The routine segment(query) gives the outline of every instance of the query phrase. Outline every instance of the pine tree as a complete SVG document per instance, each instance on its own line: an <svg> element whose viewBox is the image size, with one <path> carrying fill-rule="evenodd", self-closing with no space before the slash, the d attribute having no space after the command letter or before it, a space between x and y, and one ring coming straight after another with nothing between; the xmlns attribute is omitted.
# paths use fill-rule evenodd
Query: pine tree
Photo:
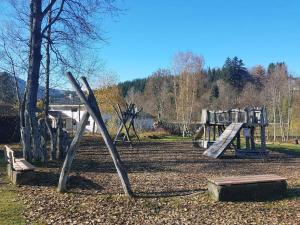
<svg viewBox="0 0 300 225"><path fill-rule="evenodd" d="M224 74L224 80L229 83L240 92L241 92L246 82L250 80L250 78L249 74L247 70L244 66L243 60L238 58L239 57L234 57L233 59L227 58L224 65L222 69L222 71Z"/></svg>

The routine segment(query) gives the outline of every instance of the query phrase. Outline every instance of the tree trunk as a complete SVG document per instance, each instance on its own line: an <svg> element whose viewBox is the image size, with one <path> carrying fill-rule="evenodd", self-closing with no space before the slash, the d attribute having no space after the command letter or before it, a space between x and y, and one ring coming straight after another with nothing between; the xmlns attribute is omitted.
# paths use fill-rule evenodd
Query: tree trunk
<svg viewBox="0 0 300 225"><path fill-rule="evenodd" d="M39 132L38 123L35 113L36 113L36 107L38 90L39 80L40 66L42 57L41 54L41 48L42 38L41 34L42 14L42 5L41 0L32 0L30 4L31 8L30 14L31 18L30 43L29 42L30 47L29 62L28 74L26 90L25 109L25 126L30 129L30 138L32 142L33 151L33 155L36 160L44 160L40 144L40 136ZM26 151L30 151L30 147L28 150L28 145Z"/></svg>
<svg viewBox="0 0 300 225"><path fill-rule="evenodd" d="M55 158L59 158L56 156L59 156L63 154L63 149L62 145L63 139L63 124L61 116L58 117L57 126L57 136L56 134L57 140L57 148L56 150L58 151L51 153L53 154L52 157Z"/></svg>
<svg viewBox="0 0 300 225"><path fill-rule="evenodd" d="M292 117L292 111L293 95L293 91L291 85L291 79L293 78L289 77L289 81L287 82L289 82L288 99L288 108L287 129L286 139L287 141L289 140L290 132L290 128Z"/></svg>
<svg viewBox="0 0 300 225"><path fill-rule="evenodd" d="M50 151L52 152L54 147L53 145L54 143L53 139L53 135L51 126L48 122L49 106L49 88L50 68L50 48L51 28L51 21L52 23L51 8L48 13L48 24L49 26L47 32L47 39L45 52L46 56L45 75L45 87L44 106L44 110L45 122L44 131L43 131L45 135L44 137L44 141L46 144L44 147L43 145L43 152L46 153L47 153L47 131L49 132L50 141L51 149ZM49 0L50 4L52 0ZM47 155L44 156L47 157Z"/></svg>
<svg viewBox="0 0 300 225"><path fill-rule="evenodd" d="M273 101L273 140L275 143L276 139L276 108L275 101Z"/></svg>
<svg viewBox="0 0 300 225"><path fill-rule="evenodd" d="M46 118L45 122L50 138L50 160L53 160L52 156L54 152L55 155L56 149L56 143L57 141L51 125L47 119Z"/></svg>

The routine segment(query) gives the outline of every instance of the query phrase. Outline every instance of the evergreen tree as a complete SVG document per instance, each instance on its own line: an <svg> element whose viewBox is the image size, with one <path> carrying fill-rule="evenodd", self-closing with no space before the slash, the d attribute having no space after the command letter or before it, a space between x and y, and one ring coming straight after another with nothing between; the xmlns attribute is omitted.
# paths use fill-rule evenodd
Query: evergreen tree
<svg viewBox="0 0 300 225"><path fill-rule="evenodd" d="M250 78L249 74L247 70L244 66L243 60L238 58L239 57L234 57L233 59L227 58L224 65L222 69L222 71L224 75L224 80L229 83L240 92L241 92L246 82L250 80Z"/></svg>
<svg viewBox="0 0 300 225"><path fill-rule="evenodd" d="M215 84L212 86L211 93L211 98L218 98L219 96L219 88L217 84Z"/></svg>
<svg viewBox="0 0 300 225"><path fill-rule="evenodd" d="M124 97L127 96L129 90L133 88L134 92L139 92L143 93L144 91L147 80L147 78L142 78L144 79L137 79L130 81L126 81L118 84L118 86L122 92L122 93Z"/></svg>
<svg viewBox="0 0 300 225"><path fill-rule="evenodd" d="M275 67L276 67L274 63L270 63L268 67L267 73L268 77L270 75L275 71Z"/></svg>
<svg viewBox="0 0 300 225"><path fill-rule="evenodd" d="M213 83L220 79L223 79L224 76L223 75L222 69L221 71L219 68L212 68L211 70L210 66L207 71L208 82L211 83Z"/></svg>

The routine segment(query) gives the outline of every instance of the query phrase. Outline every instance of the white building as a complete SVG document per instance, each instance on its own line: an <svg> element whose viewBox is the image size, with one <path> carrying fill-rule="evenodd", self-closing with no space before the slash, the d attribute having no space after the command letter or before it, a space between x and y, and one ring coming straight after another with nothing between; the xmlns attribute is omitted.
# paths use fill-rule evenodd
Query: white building
<svg viewBox="0 0 300 225"><path fill-rule="evenodd" d="M63 122L63 126L67 131L71 131L72 132L76 131L78 125L85 111L86 111L84 106L81 103L78 97L73 97L75 96L71 95L67 97L62 97L54 99L51 99L49 107L49 117L52 121L52 127L57 127L56 125L58 117L61 116ZM97 126L94 122L93 118L90 115L89 120L85 130L88 132L94 132L92 131L98 132ZM110 116L106 115L102 115L102 117L105 123L108 119L110 119Z"/></svg>
<svg viewBox="0 0 300 225"><path fill-rule="evenodd" d="M70 96L66 96L53 99L50 100L49 111L49 117L52 121L52 127L57 128L57 120L60 116L63 121L63 126L67 131L71 132L75 132L80 121L85 111L86 111L84 105L80 101L79 97L72 95L68 95ZM140 116L135 119L135 126L137 130L152 130L154 121L153 117L146 115L142 112ZM88 132L99 132L97 126L94 122L93 118L90 115L86 130ZM112 116L107 114L102 114L102 117L105 123L113 118Z"/></svg>

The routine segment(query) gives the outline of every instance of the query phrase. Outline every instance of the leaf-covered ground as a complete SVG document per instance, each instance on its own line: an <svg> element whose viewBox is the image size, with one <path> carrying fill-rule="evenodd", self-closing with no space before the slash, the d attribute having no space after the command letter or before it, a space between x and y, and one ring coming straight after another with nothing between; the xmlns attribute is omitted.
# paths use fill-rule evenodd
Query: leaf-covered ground
<svg viewBox="0 0 300 225"><path fill-rule="evenodd" d="M25 205L24 215L28 224L165 224L300 224L300 156L296 155L275 152L271 153L269 158L265 160L259 159L255 160L235 159L229 150L225 159L212 159L202 156L203 150L192 147L192 143L139 143L133 148L122 146L118 146L120 154L128 170L131 183L137 198L131 199L123 196L120 183L109 154L104 145L99 143L93 139L89 139L80 145L79 150L73 165L69 186L69 192L64 194L57 193L56 189L61 163L50 162L47 167L39 167L37 171L38 177L33 184L20 187L21 198ZM237 203L231 202L224 203L212 201L206 191L206 178L219 176L265 174L266 173L273 173L284 176L288 179L289 189L287 197L282 200L262 202L241 202Z"/></svg>

